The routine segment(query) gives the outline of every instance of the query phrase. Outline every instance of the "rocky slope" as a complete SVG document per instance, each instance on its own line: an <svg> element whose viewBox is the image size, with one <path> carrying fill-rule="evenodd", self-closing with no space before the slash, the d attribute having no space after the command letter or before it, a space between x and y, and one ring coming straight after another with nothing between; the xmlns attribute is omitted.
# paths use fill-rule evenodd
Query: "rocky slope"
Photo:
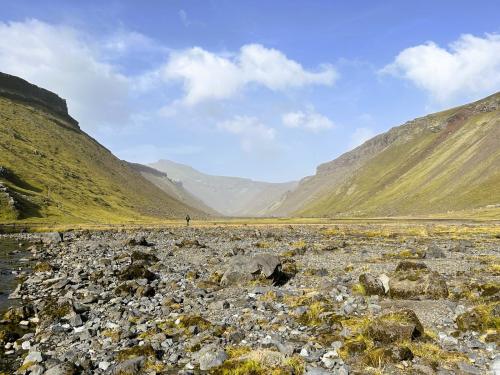
<svg viewBox="0 0 500 375"><path fill-rule="evenodd" d="M172 197L144 178L127 164L119 159L80 129L77 122L68 115L65 101L56 95L16 77L2 74L0 78L0 221L23 219L58 222L102 222L125 221L150 217L183 217L188 212L196 216L205 216L200 210L192 208Z"/></svg>
<svg viewBox="0 0 500 375"><path fill-rule="evenodd" d="M423 215L451 211L468 210L500 203L500 92L480 101L413 120L373 138L362 145L332 161L319 166L315 175L301 180L298 187L286 197L272 213L280 215L323 216L360 216Z"/></svg>
<svg viewBox="0 0 500 375"><path fill-rule="evenodd" d="M243 178L208 175L198 171L191 167L178 163L166 160L161 160L149 166L164 172L170 177L175 180L181 181L185 189L200 199L215 210L227 216L266 216L282 198L285 193L292 190L296 186L296 182L276 183L261 182Z"/></svg>
<svg viewBox="0 0 500 375"><path fill-rule="evenodd" d="M10 297L23 299L24 306L8 310L0 325L0 354L9 357L9 374L22 365L17 374L250 374L257 375L440 374L489 374L500 367L498 330L500 326L498 226L470 225L415 224L252 227L248 226L171 227L160 230L91 232L77 231L61 234L24 234L10 237L20 242L29 243L34 273L20 275L21 283ZM12 327L24 327L25 331L17 333Z"/></svg>

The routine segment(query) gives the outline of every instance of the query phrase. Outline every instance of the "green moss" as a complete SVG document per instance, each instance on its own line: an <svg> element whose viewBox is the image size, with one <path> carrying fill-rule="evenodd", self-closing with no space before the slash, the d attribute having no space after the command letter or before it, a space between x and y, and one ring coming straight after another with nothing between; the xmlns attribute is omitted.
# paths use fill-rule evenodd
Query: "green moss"
<svg viewBox="0 0 500 375"><path fill-rule="evenodd" d="M457 317L456 322L459 329L464 331L468 330L472 330L481 332L485 332L489 329L493 329L500 330L500 316L498 311L500 305L499 301L494 303L482 304L477 306Z"/></svg>
<svg viewBox="0 0 500 375"><path fill-rule="evenodd" d="M33 272L37 273L38 272L48 272L52 271L52 266L47 262L38 262L33 268Z"/></svg>
<svg viewBox="0 0 500 375"><path fill-rule="evenodd" d="M147 345L137 346L133 347L124 349L118 352L115 359L119 362L122 362L129 359L138 357L142 356L147 357L155 357L156 355L155 351L151 346L146 344Z"/></svg>

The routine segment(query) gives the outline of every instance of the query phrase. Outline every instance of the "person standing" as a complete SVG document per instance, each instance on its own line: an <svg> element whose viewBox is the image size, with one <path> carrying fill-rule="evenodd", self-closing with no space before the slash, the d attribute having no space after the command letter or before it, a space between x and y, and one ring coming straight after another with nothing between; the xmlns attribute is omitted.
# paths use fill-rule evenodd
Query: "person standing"
<svg viewBox="0 0 500 375"><path fill-rule="evenodd" d="M187 214L185 220L186 218L186 225L189 226L189 223L191 219L189 215L190 214Z"/></svg>

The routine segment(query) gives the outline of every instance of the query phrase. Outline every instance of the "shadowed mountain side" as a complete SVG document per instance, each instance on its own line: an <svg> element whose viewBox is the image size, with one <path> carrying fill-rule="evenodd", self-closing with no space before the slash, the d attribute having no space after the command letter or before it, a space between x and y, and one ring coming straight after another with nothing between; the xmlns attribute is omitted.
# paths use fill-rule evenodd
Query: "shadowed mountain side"
<svg viewBox="0 0 500 375"><path fill-rule="evenodd" d="M369 140L360 146L332 161L318 166L316 175L304 178L293 192L289 193L273 212L277 215L328 216L344 215L349 216L377 215L381 216L427 214L471 209L500 204L500 94L497 93L482 100L466 105L415 119Z"/></svg>
<svg viewBox="0 0 500 375"><path fill-rule="evenodd" d="M280 201L285 193L292 190L296 186L297 182L277 183L272 183L255 181L248 179L235 177L215 176L202 173L189 166L166 160L161 160L157 162L150 164L151 167L164 172L172 179L180 181L185 189L200 199L215 210L227 216L266 216L276 203Z"/></svg>

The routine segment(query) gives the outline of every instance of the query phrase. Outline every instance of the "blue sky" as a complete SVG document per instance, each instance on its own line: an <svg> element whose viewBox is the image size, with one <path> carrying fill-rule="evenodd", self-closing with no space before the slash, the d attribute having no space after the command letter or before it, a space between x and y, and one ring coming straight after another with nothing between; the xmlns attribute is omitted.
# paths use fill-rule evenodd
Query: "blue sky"
<svg viewBox="0 0 500 375"><path fill-rule="evenodd" d="M67 100L70 111L80 122L82 128L121 158L136 162L148 163L163 158L186 163L206 173L239 176L270 181L285 181L313 174L317 165L333 159L374 135L418 116L489 95L500 89L500 6L497 1L276 1L131 1L2 1L0 6L0 71L17 75L56 92Z"/></svg>

